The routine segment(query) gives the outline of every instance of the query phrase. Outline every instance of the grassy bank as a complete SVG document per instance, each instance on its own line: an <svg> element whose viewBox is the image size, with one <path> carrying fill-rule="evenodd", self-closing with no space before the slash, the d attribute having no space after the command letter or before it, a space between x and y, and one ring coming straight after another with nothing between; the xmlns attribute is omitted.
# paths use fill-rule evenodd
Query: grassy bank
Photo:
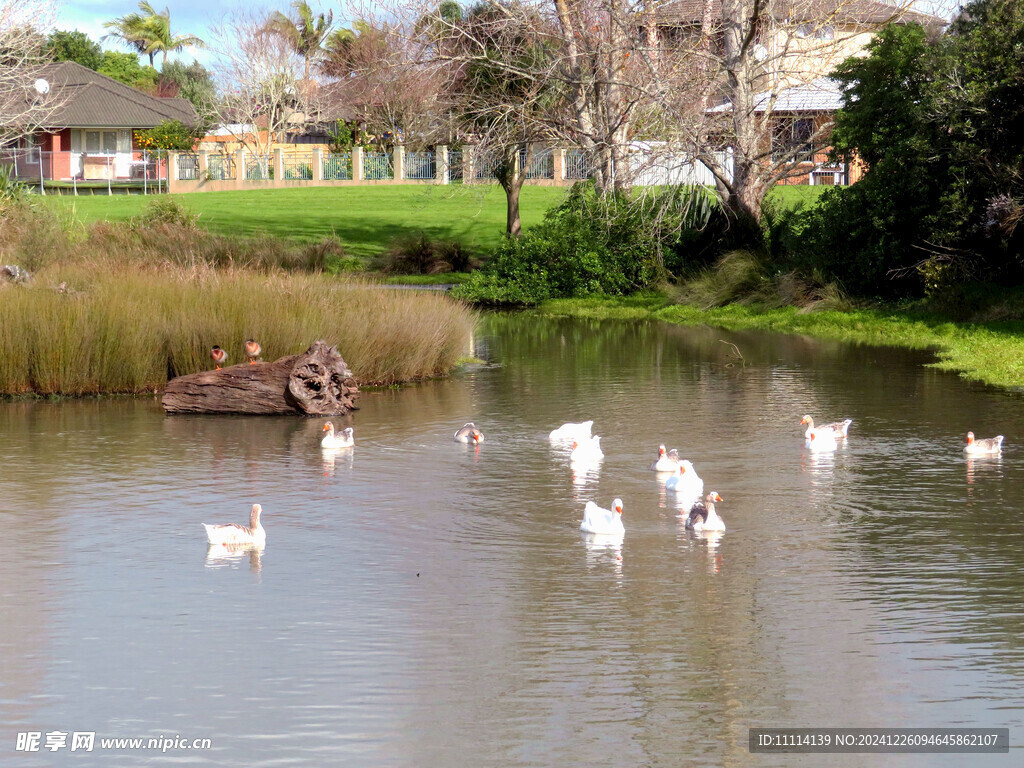
<svg viewBox="0 0 1024 768"><path fill-rule="evenodd" d="M362 281L341 279L317 271L323 254L318 247L218 238L200 230L174 224L96 225L86 231L67 228L37 212L17 211L0 219L0 253L33 272L30 283L0 286L0 394L46 394L135 393L162 389L168 378L212 367L208 351L214 343L225 348L235 363L243 360L241 344L250 336L263 344L264 360L301 352L318 337L335 344L362 383L393 383L446 373L467 350L474 317L469 310L439 293L386 290Z"/></svg>
<svg viewBox="0 0 1024 768"><path fill-rule="evenodd" d="M483 255L497 246L505 231L505 195L494 185L448 186L390 186L324 187L167 195L198 216L198 225L212 233L229 236L267 235L302 242L314 242L326 237L337 237L348 254L365 258L382 253L394 240L423 232L432 239L457 241ZM67 212L83 226L98 222L120 222L141 214L152 197L126 196L50 197L45 201L57 211ZM540 221L548 208L563 200L565 189L526 186L521 193L521 213L525 227Z"/></svg>
<svg viewBox="0 0 1024 768"><path fill-rule="evenodd" d="M683 325L707 325L732 330L751 330L804 335L853 343L920 349L935 349L938 360L931 365L940 369L959 372L965 378L1003 387L1024 387L1024 321L958 323L923 310L888 308L860 308L847 311L806 312L794 307L774 308L738 304L708 309L673 303L665 295L652 295L625 298L560 300L547 302L535 311L551 316L570 316L627 319L656 319Z"/></svg>

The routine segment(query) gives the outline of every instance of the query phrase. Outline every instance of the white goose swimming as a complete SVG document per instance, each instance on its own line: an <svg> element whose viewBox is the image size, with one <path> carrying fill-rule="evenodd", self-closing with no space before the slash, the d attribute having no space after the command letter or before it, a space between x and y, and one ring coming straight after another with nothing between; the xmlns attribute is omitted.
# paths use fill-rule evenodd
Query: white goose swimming
<svg viewBox="0 0 1024 768"><path fill-rule="evenodd" d="M549 433L549 439L553 441L572 440L579 441L590 438L592 433L593 420L589 420L581 423L566 423Z"/></svg>
<svg viewBox="0 0 1024 768"><path fill-rule="evenodd" d="M677 473L668 478L665 485L667 490L674 491L681 496L699 498L703 491L703 481L697 474L691 462L684 459L679 462Z"/></svg>
<svg viewBox="0 0 1024 768"><path fill-rule="evenodd" d="M680 461L677 449L672 449L666 453L665 445L659 445L658 459L651 465L651 470L658 472L677 472Z"/></svg>
<svg viewBox="0 0 1024 768"><path fill-rule="evenodd" d="M973 432L971 430L967 435L967 443L963 451L969 455L989 455L1000 454L1004 436L1000 435L992 438L976 439Z"/></svg>
<svg viewBox="0 0 1024 768"><path fill-rule="evenodd" d="M685 523L685 527L697 532L704 531L713 531L722 532L726 530L725 523L715 510L715 502L722 502L722 497L716 492L712 491L708 493L704 501L698 501L692 507Z"/></svg>
<svg viewBox="0 0 1024 768"><path fill-rule="evenodd" d="M321 444L324 449L334 449L352 447L354 446L354 437L353 430L350 426L344 430L340 434L336 434L334 424L329 421L324 424L322 431L329 433L322 439Z"/></svg>
<svg viewBox="0 0 1024 768"><path fill-rule="evenodd" d="M806 424L805 438L810 440L812 432L829 431L833 432L836 438L847 436L849 428L852 423L853 419L847 419L843 421L826 424L815 427L813 418L809 415L804 415L801 420L801 425Z"/></svg>
<svg viewBox="0 0 1024 768"><path fill-rule="evenodd" d="M203 523L209 543L223 545L249 545L260 547L265 546L266 536L265 531L261 524L260 519L262 508L260 504L252 504L250 516L250 523L248 527L237 524L222 524L212 525Z"/></svg>
<svg viewBox="0 0 1024 768"><path fill-rule="evenodd" d="M478 444L484 441L484 436L475 426L474 422L468 422L454 434L454 438L457 442Z"/></svg>
<svg viewBox="0 0 1024 768"><path fill-rule="evenodd" d="M585 462L603 458L604 454L600 446L600 436L595 435L581 440L574 440L570 457L570 461L575 462Z"/></svg>
<svg viewBox="0 0 1024 768"><path fill-rule="evenodd" d="M585 507L583 520L580 526L580 530L587 533L603 535L620 536L624 534L624 526L621 519L622 511L622 499L616 498L613 502L612 509L608 510L600 507L592 501L588 501Z"/></svg>
<svg viewBox="0 0 1024 768"><path fill-rule="evenodd" d="M833 430L825 428L821 428L811 431L807 437L807 447L814 452L829 452L838 450L838 443L836 434Z"/></svg>

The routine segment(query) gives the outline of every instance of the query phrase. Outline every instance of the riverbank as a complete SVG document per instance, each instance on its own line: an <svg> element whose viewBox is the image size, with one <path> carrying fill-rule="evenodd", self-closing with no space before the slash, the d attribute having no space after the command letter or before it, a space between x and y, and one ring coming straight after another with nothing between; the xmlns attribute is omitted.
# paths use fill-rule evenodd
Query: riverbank
<svg viewBox="0 0 1024 768"><path fill-rule="evenodd" d="M244 362L243 341L254 337L262 346L265 361L302 352L317 338L336 345L361 384L395 384L449 373L467 352L476 314L437 291L381 290L378 283L326 274L323 270L331 245L299 244L270 239L223 238L173 220L178 212L167 207L151 211L150 217L119 224L96 224L83 230L51 219L42 208L11 206L0 219L0 253L30 276L17 282L0 281L0 395L50 395L131 394L161 390L169 378L211 368L210 349L215 344L227 350L229 363Z"/></svg>
<svg viewBox="0 0 1024 768"><path fill-rule="evenodd" d="M706 325L731 330L758 330L776 333L797 334L858 344L934 350L938 359L929 365L938 369L957 372L964 378L1007 388L1024 388L1024 322L1014 320L972 323L956 322L929 311L891 307L859 308L848 311L804 311L795 307L771 308L736 304L708 309L682 304L673 304L666 295L649 294L640 296L549 301L532 311L545 316L567 316L603 319L655 319L682 325Z"/></svg>

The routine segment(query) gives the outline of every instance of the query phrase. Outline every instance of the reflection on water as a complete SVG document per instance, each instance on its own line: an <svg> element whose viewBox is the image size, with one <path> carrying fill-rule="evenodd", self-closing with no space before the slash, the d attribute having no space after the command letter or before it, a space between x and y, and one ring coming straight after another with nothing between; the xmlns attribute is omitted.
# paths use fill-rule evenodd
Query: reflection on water
<svg viewBox="0 0 1024 768"><path fill-rule="evenodd" d="M1020 397L971 385L919 365L924 355L781 337L644 324L561 321L495 314L476 339L477 354L498 364L401 390L368 391L350 421L360 436L356 450L322 453L320 421L283 418L163 417L155 400L6 403L0 412L0 765L19 731L95 730L98 737L211 737L214 750L174 758L197 765L517 765L822 765L812 756L748 755L747 728L753 725L963 725L1024 727L1024 612L1024 471L1013 447L1024 439ZM695 533L683 527L688 508L649 467L657 444L678 446L710 488L722 493L727 534ZM266 550L208 551L200 522L229 518L256 501L265 507ZM551 428L593 417L605 460L580 472L548 437ZM850 437L828 453L806 450L799 421L806 412L854 416ZM586 500L606 506L617 496L624 501L624 539L602 543L578 531ZM137 752L18 755L17 765L135 766ZM964 459L961 436L969 429L1008 435L1005 456ZM479 447L454 443L451 431L469 420L480 426L488 440ZM894 765L962 765L960 758L903 755ZM828 765L864 766L862 755L834 755Z"/></svg>

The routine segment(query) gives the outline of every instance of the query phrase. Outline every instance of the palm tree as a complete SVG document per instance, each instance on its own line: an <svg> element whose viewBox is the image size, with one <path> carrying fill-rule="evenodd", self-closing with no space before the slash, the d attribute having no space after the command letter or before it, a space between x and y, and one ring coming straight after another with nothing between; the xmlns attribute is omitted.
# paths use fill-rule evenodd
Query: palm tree
<svg viewBox="0 0 1024 768"><path fill-rule="evenodd" d="M291 4L297 16L294 20L277 11L267 21L266 28L269 32L279 35L291 45L294 50L304 61L304 79L309 80L311 64L322 55L324 42L330 33L333 22L333 12L314 14L306 0L297 0Z"/></svg>
<svg viewBox="0 0 1024 768"><path fill-rule="evenodd" d="M163 56L163 62L166 63L168 52L181 52L185 47L198 48L206 47L204 41L196 35L189 34L181 35L173 35L170 28L169 9L165 8L164 13L156 14L148 2L141 2L140 8L144 7L151 13L150 20L150 27L152 34L150 45L146 52L150 55L151 61L154 54L160 52Z"/></svg>
<svg viewBox="0 0 1024 768"><path fill-rule="evenodd" d="M149 56L150 67L154 64L155 55L162 52L165 63L169 52L179 52L186 47L203 47L205 42L195 35L172 35L170 28L169 9L165 8L162 13L158 13L148 1L144 0L138 4L141 13L131 13L103 25L112 32L104 37L118 38L138 52Z"/></svg>

